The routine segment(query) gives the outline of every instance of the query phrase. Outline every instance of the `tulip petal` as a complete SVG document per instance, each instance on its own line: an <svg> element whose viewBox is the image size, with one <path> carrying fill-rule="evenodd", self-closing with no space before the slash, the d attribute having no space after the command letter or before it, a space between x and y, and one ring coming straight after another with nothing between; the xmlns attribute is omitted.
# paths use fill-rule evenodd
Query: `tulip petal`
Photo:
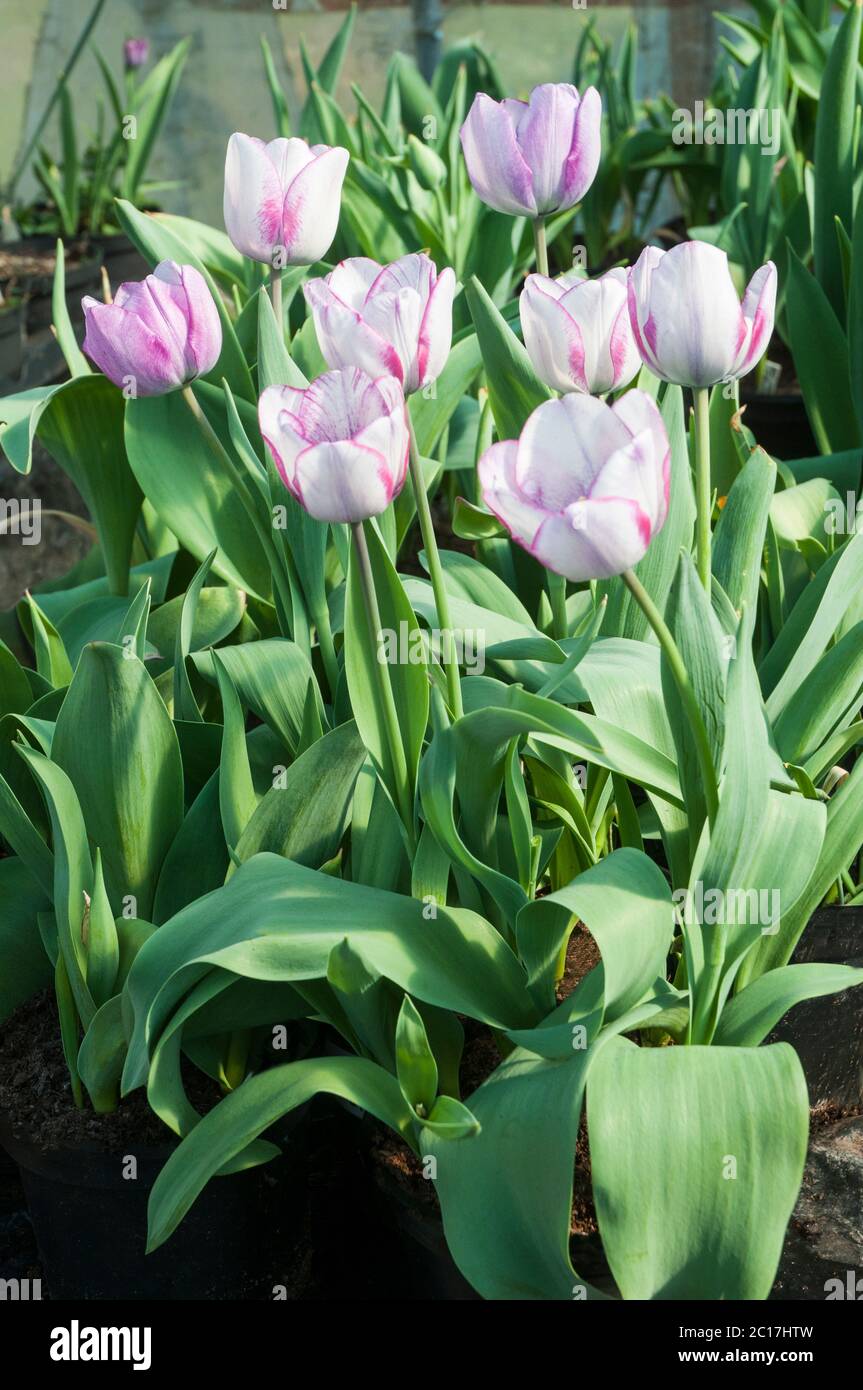
<svg viewBox="0 0 863 1390"><path fill-rule="evenodd" d="M611 453L629 443L630 436L625 426L604 403L588 395L572 394L542 404L530 415L519 440L516 474L520 488L531 501L549 511L560 512L589 491L600 468Z"/></svg>
<svg viewBox="0 0 863 1390"><path fill-rule="evenodd" d="M516 475L518 441L502 441L491 446L484 453L478 463L478 475L485 503L516 541L528 550L532 548L536 534L551 514L522 493Z"/></svg>
<svg viewBox="0 0 863 1390"><path fill-rule="evenodd" d="M298 498L310 515L322 521L353 523L380 514L389 504L396 489L396 476L384 455L353 440L313 445L299 454L295 462L294 484Z"/></svg>
<svg viewBox="0 0 863 1390"><path fill-rule="evenodd" d="M525 346L535 371L542 381L554 390L568 392L574 389L585 392L591 389L584 370L585 348L580 329L575 319L564 307L564 301L555 282L539 274L529 275L519 300L519 311Z"/></svg>
<svg viewBox="0 0 863 1390"><path fill-rule="evenodd" d="M341 191L349 159L348 151L340 147L332 147L317 155L301 169L288 188L284 201L282 235L287 264L296 265L313 264L326 254L335 236L339 220Z"/></svg>
<svg viewBox="0 0 863 1390"><path fill-rule="evenodd" d="M768 348L774 327L778 277L776 267L772 262L768 262L753 275L743 299L742 312L746 327L746 340L732 371L733 378L740 378L753 369Z"/></svg>
<svg viewBox="0 0 863 1390"><path fill-rule="evenodd" d="M624 497L586 498L568 509L567 515L572 531L572 540L565 551L559 536L554 536L557 553L548 564L573 582L610 578L637 564L645 555L651 540L650 519L635 500Z"/></svg>
<svg viewBox="0 0 863 1390"><path fill-rule="evenodd" d="M562 188L558 205L558 210L564 210L581 201L594 183L599 168L601 152L602 99L596 88L591 87L585 93L577 111L572 148L564 166Z"/></svg>
<svg viewBox="0 0 863 1390"><path fill-rule="evenodd" d="M331 273L321 281L311 280L308 285L325 283L333 293L345 304L357 310L361 309L372 286L380 275L382 268L378 263L368 257L350 257L337 264Z"/></svg>
<svg viewBox="0 0 863 1390"><path fill-rule="evenodd" d="M363 324L389 346L389 351L398 361L400 370L392 372L402 381L406 395L416 390L419 383L415 361L424 305L416 290L407 287L394 292L370 294L363 309Z"/></svg>
<svg viewBox="0 0 863 1390"><path fill-rule="evenodd" d="M294 466L297 455L307 447L308 441L302 429L302 411L305 392L288 386L270 386L265 389L259 398L258 415L261 433L270 451L277 469L289 490L296 496L294 484Z"/></svg>
<svg viewBox="0 0 863 1390"><path fill-rule="evenodd" d="M329 368L359 367L373 379L384 373L392 374L400 383L403 379L403 367L400 357L391 344L367 323L360 312L344 303L331 290L325 279L316 279L304 286L305 296L312 310L319 347Z"/></svg>
<svg viewBox="0 0 863 1390"><path fill-rule="evenodd" d="M531 171L522 154L517 141L511 113L504 104L498 103L484 93L478 93L461 128L460 137L470 180L479 198L490 207L508 214L536 216L537 207L533 192Z"/></svg>
<svg viewBox="0 0 863 1390"><path fill-rule="evenodd" d="M274 250L282 241L284 193L276 168L263 141L238 132L229 139L226 158L223 213L228 235L237 249L255 260L272 265Z"/></svg>
<svg viewBox="0 0 863 1390"><path fill-rule="evenodd" d="M660 530L666 518L668 506L667 480L667 468L663 467L663 454L657 455L653 432L648 428L638 435L625 447L612 454L599 472L590 492L590 500L595 501L622 498L637 503L647 525L647 541Z"/></svg>
<svg viewBox="0 0 863 1390"><path fill-rule="evenodd" d="M438 379L446 364L452 343L452 307L456 289L455 272L447 266L439 275L429 296L420 328L417 352L417 365L418 389Z"/></svg>
<svg viewBox="0 0 863 1390"><path fill-rule="evenodd" d="M104 304L87 296L83 301L86 325L84 351L110 381L122 389L130 389L130 394L144 397L166 394L183 385L183 363L177 357L175 345L159 336L133 312L115 304Z"/></svg>

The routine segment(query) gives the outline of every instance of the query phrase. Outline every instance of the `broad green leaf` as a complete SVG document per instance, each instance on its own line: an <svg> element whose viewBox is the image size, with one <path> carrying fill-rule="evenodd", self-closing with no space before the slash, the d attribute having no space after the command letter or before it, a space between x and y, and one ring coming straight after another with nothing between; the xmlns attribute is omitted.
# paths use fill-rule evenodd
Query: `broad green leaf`
<svg viewBox="0 0 863 1390"><path fill-rule="evenodd" d="M714 534L712 558L713 573L738 614L744 604L752 612L757 600L763 551L771 500L774 493L777 472L775 464L762 449L757 449L746 462L732 485Z"/></svg>
<svg viewBox="0 0 863 1390"><path fill-rule="evenodd" d="M218 546L214 569L225 580L264 599L270 594L271 582L266 558L228 471L206 441L181 392L162 396L132 399L127 403L125 429L126 450L132 470L152 506L185 548L200 561ZM198 385L197 392L201 405L227 449L231 448L222 393ZM248 413L251 408L239 404Z"/></svg>
<svg viewBox="0 0 863 1390"><path fill-rule="evenodd" d="M855 163L859 132L857 113L860 99L858 81L863 11L857 3L850 6L830 49L818 103L815 137L815 190L813 232L815 272L834 311L840 317L844 316L845 300L840 254L833 220L838 216L846 228L852 227L854 220ZM789 310L794 302L792 286L789 291Z"/></svg>
<svg viewBox="0 0 863 1390"><path fill-rule="evenodd" d="M215 649L212 653L223 711L223 725L219 785L220 810L225 840L234 863L240 861L237 854L237 846L257 806L257 799L253 785L245 736L245 720L236 690Z"/></svg>
<svg viewBox="0 0 863 1390"><path fill-rule="evenodd" d="M429 686L417 620L400 580L375 530L370 525L365 532L382 627L373 645L355 551L352 547L345 610L345 668L354 715L364 744L377 767L396 807L400 804L400 791L379 706L378 683L382 655L391 681L408 778L408 791L412 801L428 718Z"/></svg>
<svg viewBox="0 0 863 1390"><path fill-rule="evenodd" d="M59 716L52 745L52 760L68 775L77 792L91 842L101 848L109 898L117 916L125 898L135 898L133 915L148 918L162 862L183 820L183 779L180 752L174 728L155 687L140 660L118 647L100 642L85 648Z"/></svg>
<svg viewBox="0 0 863 1390"><path fill-rule="evenodd" d="M802 1001L840 992L863 983L863 970L847 966L815 963L790 965L771 970L742 989L725 1007L714 1038L714 1045L757 1048L791 1008Z"/></svg>
<svg viewBox="0 0 863 1390"><path fill-rule="evenodd" d="M102 375L90 374L74 378L52 394L39 412L34 428L40 441L78 489L97 528L111 592L122 594L128 593L130 559L135 529L141 505L141 489L130 468L124 444L124 400L121 392Z"/></svg>
<svg viewBox="0 0 863 1390"><path fill-rule="evenodd" d="M406 994L396 1023L395 1050L397 1076L402 1093L407 1103L415 1113L424 1119L433 1109L438 1089L438 1069L430 1047L424 1023L415 1005Z"/></svg>
<svg viewBox="0 0 863 1390"><path fill-rule="evenodd" d="M0 1022L4 1021L14 1010L51 981L53 973L38 930L37 915L49 907L49 897L18 857L0 858L0 896L4 905L0 920L0 951L3 961L3 969L0 973Z"/></svg>
<svg viewBox="0 0 863 1390"><path fill-rule="evenodd" d="M794 1050L785 1044L758 1048L696 1047L640 1048L616 1042L604 1049L590 1070L587 1097L594 1199L605 1254L624 1300L755 1300L768 1298L803 1173L808 1131L808 1097L802 1069Z"/></svg>
<svg viewBox="0 0 863 1390"><path fill-rule="evenodd" d="M413 1120L394 1076L364 1058L338 1057L294 1062L250 1078L203 1118L170 1158L153 1186L149 1201L148 1250L154 1250L170 1236L210 1178L281 1117L320 1093L333 1094L363 1109L406 1138L409 1134Z"/></svg>
<svg viewBox="0 0 863 1390"><path fill-rule="evenodd" d="M325 734L307 748L290 767L277 775L246 826L236 845L237 862L243 862L262 851L275 853L317 869L336 855L348 818L357 777L366 755L354 722L349 722Z"/></svg>
<svg viewBox="0 0 863 1390"><path fill-rule="evenodd" d="M419 999L481 1019L499 1027L529 1026L534 1020L521 965L498 933L477 914L461 909L440 908L431 924L423 916L424 905L410 898L345 882L270 854L260 854L240 867L224 888L189 906L160 928L139 954L126 987L136 1020L124 1088L130 1089L146 1080L146 1056L181 997L214 966L253 978L290 981L325 978L331 948L344 939L346 923L350 923L352 941L370 967Z"/></svg>
<svg viewBox="0 0 863 1390"><path fill-rule="evenodd" d="M249 643L219 647L218 656L237 691L242 703L267 725L293 755L296 751L302 731L306 696L310 680L314 679L311 665L302 651L293 642L275 638ZM201 675L215 685L216 679L212 652L192 653L191 659Z"/></svg>
<svg viewBox="0 0 863 1390"><path fill-rule="evenodd" d="M852 398L848 344L835 310L815 276L805 268L794 250L789 248L789 281L787 303L790 343L810 422L819 448L826 454L856 447L860 444L861 434ZM831 236L835 244L835 234L831 227Z"/></svg>
<svg viewBox="0 0 863 1390"><path fill-rule="evenodd" d="M499 437L503 439L517 438L530 414L543 402L550 399L550 392L536 377L524 346L503 318L475 276L464 289L475 326L488 384L489 398Z"/></svg>

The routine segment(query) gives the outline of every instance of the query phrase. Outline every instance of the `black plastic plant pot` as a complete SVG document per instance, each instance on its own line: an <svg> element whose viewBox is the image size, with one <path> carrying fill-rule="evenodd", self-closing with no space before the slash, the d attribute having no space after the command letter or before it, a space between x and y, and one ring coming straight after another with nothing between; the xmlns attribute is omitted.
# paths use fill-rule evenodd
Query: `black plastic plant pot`
<svg viewBox="0 0 863 1390"><path fill-rule="evenodd" d="M772 394L757 393L741 401L746 407L743 422L751 430L758 443L772 457L784 460L814 457L820 453L813 435L802 396L798 391Z"/></svg>
<svg viewBox="0 0 863 1390"><path fill-rule="evenodd" d="M481 1297L461 1274L448 1249L441 1216L435 1208L419 1208L394 1184L378 1176L379 1192L386 1211L386 1219L397 1238L398 1282L408 1296L418 1300L481 1301Z"/></svg>
<svg viewBox="0 0 863 1390"><path fill-rule="evenodd" d="M269 1300L291 1296L298 1249L305 1236L307 1201L302 1138L303 1112L298 1112L296 1122L278 1135L284 1154L268 1164L211 1181L168 1241L151 1254L146 1254L147 1203L152 1184L172 1151L172 1145L152 1147L129 1145L126 1154L110 1154L87 1148L45 1150L12 1135L0 1119L0 1140L18 1165L39 1252L45 1293L53 1300Z"/></svg>
<svg viewBox="0 0 863 1390"><path fill-rule="evenodd" d="M804 1068L812 1107L825 1106L842 1111L863 1106L863 989L859 988L809 1000L793 1008L772 1035L772 1040L784 1040L793 1044ZM819 910L812 918L802 936L792 958L794 964L819 962L863 967L863 908L832 907Z"/></svg>

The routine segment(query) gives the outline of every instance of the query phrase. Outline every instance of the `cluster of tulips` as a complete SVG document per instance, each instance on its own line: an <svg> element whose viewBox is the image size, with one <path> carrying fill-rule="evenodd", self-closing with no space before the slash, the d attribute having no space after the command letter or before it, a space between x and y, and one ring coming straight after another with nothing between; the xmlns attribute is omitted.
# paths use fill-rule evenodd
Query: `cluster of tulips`
<svg viewBox="0 0 863 1390"><path fill-rule="evenodd" d="M20 617L38 659L35 682L0 649L17 680L0 738L0 831L53 910L58 946L52 961L73 1086L107 1111L137 1088L181 1141L151 1189L149 1247L166 1242L207 1182L273 1156L262 1137L277 1118L323 1090L361 1107L432 1167L450 1253L484 1298L631 1297L767 1298L805 1165L809 1110L803 1069L791 1046L764 1042L795 1003L862 983L860 969L789 962L812 913L833 894L861 895L863 762L835 771L860 741L863 535L829 546L794 529L824 479L812 459L802 480L766 455L737 413L737 383L765 357L777 312L777 267L761 265L743 293L725 252L702 240L645 249L632 267L548 274L567 220L600 176L601 96L563 83L538 87L527 102L468 96L464 75L448 95L442 241L421 241L398 198L419 184L416 136L381 161L393 184L360 165L350 126L329 124L328 143L232 135L227 148L223 233L118 203L118 218L155 271L104 302L86 299L84 354L60 323L71 379L40 398L12 397L2 446L23 473L34 436L85 480L106 570L95 591L76 574L65 592L28 595ZM595 1216L610 1277L600 1288L580 1277L569 1240L575 1143L587 1113ZM470 276L477 260L440 252L460 211L514 249L507 275ZM292 1061L272 1056L271 1028L303 1018L329 1025L342 1047ZM462 1094L463 1019L494 1036L500 1062L473 1092ZM592 935L601 959L569 993L558 989L576 921ZM224 1098L202 1117L185 1090L182 1057L221 1085ZM453 533L476 548L438 547L432 503L448 494ZM488 669L471 666L441 634L480 633ZM736 907L780 899L778 928ZM535 262L516 303L504 302L529 253L532 224ZM425 579L403 561L416 518ZM728 1181L717 1154L739 1161L742 1181ZM80 895L88 896L89 939L81 944Z"/></svg>
<svg viewBox="0 0 863 1390"><path fill-rule="evenodd" d="M545 217L578 204L593 182L599 164L601 103L595 88L580 94L567 83L536 87L528 103L478 95L460 133L468 171L477 196L494 209L534 219L541 269L527 278L519 305L524 341L538 377L562 397L538 407L517 441L502 441L485 452L478 469L485 501L517 541L551 571L573 582L624 574L637 564L666 518L670 446L659 412L650 396L630 386L644 363L660 379L702 393L718 383L737 381L758 365L773 332L777 275L772 262L758 270L740 303L724 252L704 243L687 242L667 252L648 246L632 270L614 269L593 280L573 271L556 280L548 278L542 231ZM350 258L303 287L328 371L305 390L271 385L259 398L260 427L285 485L310 515L322 521L358 523L382 513L403 488L412 451L405 397L435 384L451 348L455 274L417 252L384 267L364 257ZM264 142L238 132L230 139L225 170L224 223L237 250L273 268L275 304L282 267L314 265L325 256L336 233L348 152L291 138ZM139 396L182 390L214 368L223 347L219 318L207 286L196 269L164 261L143 283L120 286L112 305L87 299L85 351L113 382ZM710 479L708 459L703 474L701 538L709 538ZM603 398L623 393L613 406Z"/></svg>

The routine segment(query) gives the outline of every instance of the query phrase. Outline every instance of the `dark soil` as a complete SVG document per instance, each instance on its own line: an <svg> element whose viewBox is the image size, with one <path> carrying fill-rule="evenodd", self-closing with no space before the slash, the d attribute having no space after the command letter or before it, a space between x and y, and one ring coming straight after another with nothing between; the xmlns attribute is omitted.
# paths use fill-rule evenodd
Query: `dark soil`
<svg viewBox="0 0 863 1390"><path fill-rule="evenodd" d="M125 1098L113 1114L97 1114L87 1105L81 1110L74 1106L66 1061L64 1057L52 992L45 989L18 1008L0 1029L0 1112L16 1137L31 1141L43 1150L86 1147L109 1153L124 1152L130 1144L159 1145L174 1138L171 1132L148 1105L144 1087ZM200 1113L206 1113L220 1098L219 1086L193 1066L184 1071L184 1079L191 1102Z"/></svg>
<svg viewBox="0 0 863 1390"><path fill-rule="evenodd" d="M46 515L47 510L56 510L87 519L87 510L75 486L37 441L34 447L33 465L28 475L20 474L0 455L0 497L8 501L39 502L42 508L41 538L38 544L25 544L22 537L14 534L0 535L0 612L9 609L21 598L26 589L34 590L41 582L60 577L73 568L92 546L91 538L62 518Z"/></svg>

